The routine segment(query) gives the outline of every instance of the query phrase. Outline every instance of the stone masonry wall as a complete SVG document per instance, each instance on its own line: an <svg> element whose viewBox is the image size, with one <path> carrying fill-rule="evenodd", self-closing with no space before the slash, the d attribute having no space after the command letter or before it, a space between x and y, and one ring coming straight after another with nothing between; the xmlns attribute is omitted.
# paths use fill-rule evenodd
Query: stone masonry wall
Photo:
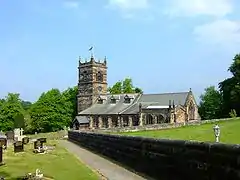
<svg viewBox="0 0 240 180"><path fill-rule="evenodd" d="M227 121L240 120L240 118L228 118L224 119L217 119L196 121L192 121L180 123L173 123L155 124L151 125L137 126L127 127L115 128L101 129L97 129L91 131L98 132L134 132L139 131L154 130L167 129L176 128L184 126L192 126L206 124L211 124L220 122L225 121Z"/></svg>
<svg viewBox="0 0 240 180"><path fill-rule="evenodd" d="M221 179L226 180L240 180L240 145L214 144L215 143L198 142L178 140L168 140L126 136L101 134L73 131L69 131L68 134L69 140L74 142L92 151L96 152L116 161L123 165L154 179L159 180L217 180Z"/></svg>

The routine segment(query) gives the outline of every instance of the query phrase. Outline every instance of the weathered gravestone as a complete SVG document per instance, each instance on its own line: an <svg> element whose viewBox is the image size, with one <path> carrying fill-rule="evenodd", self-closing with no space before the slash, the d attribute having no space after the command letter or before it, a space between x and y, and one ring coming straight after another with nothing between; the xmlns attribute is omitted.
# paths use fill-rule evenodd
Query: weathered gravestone
<svg viewBox="0 0 240 180"><path fill-rule="evenodd" d="M3 165L3 157L2 159L3 155L3 150L1 146L0 147L0 166Z"/></svg>
<svg viewBox="0 0 240 180"><path fill-rule="evenodd" d="M46 143L47 142L47 138L38 138L37 140L43 143Z"/></svg>
<svg viewBox="0 0 240 180"><path fill-rule="evenodd" d="M29 142L29 137L24 137L22 140L23 144L28 144Z"/></svg>
<svg viewBox="0 0 240 180"><path fill-rule="evenodd" d="M14 132L12 131L7 131L5 135L6 135L8 141L9 140L14 140Z"/></svg>
<svg viewBox="0 0 240 180"><path fill-rule="evenodd" d="M14 152L16 153L25 151L24 150L24 143L23 145L22 141L17 141L15 142L14 143Z"/></svg>
<svg viewBox="0 0 240 180"><path fill-rule="evenodd" d="M15 141L19 141L20 134L21 132L20 133L20 128L15 128L14 131L14 139Z"/></svg>
<svg viewBox="0 0 240 180"><path fill-rule="evenodd" d="M5 137L0 136L0 145L3 149L7 149L7 138Z"/></svg>
<svg viewBox="0 0 240 180"><path fill-rule="evenodd" d="M43 142L42 142L38 140L34 142L34 148L35 150L40 148L41 150L43 147Z"/></svg>

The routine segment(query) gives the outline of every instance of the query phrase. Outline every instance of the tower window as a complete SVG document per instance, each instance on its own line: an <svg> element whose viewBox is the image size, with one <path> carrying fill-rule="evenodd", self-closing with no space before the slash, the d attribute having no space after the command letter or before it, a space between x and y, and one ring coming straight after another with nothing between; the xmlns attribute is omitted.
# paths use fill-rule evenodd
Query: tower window
<svg viewBox="0 0 240 180"><path fill-rule="evenodd" d="M103 76L101 72L99 71L96 76L97 77L97 81L98 81L102 82L103 80Z"/></svg>

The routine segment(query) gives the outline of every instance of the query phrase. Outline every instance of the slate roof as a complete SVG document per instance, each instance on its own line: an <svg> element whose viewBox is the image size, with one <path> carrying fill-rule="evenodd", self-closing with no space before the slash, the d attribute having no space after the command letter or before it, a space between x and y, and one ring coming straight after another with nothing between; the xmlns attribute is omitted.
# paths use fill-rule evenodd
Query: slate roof
<svg viewBox="0 0 240 180"><path fill-rule="evenodd" d="M147 103L153 105L165 106L169 105L169 100L173 101L174 100L175 105L184 105L185 103L189 92L181 92L177 93L171 93L153 94L143 94L139 101L139 102L143 103Z"/></svg>
<svg viewBox="0 0 240 180"><path fill-rule="evenodd" d="M89 119L85 116L76 116L74 120L74 121L78 121L79 124L82 124L89 123Z"/></svg>
<svg viewBox="0 0 240 180"><path fill-rule="evenodd" d="M134 114L138 113L139 109L139 103L141 103L143 109L146 108L151 105L152 106L168 106L169 104L169 100L174 101L175 105L184 105L188 96L189 92L180 92L178 93L173 93L151 94L128 94L129 97L133 98L131 102L132 103L124 103L124 98L127 94L109 95L101 96L101 99L104 99L103 104L97 104L97 103L93 105L89 108L80 112L79 115L87 115L96 114L100 115L107 114ZM117 100L116 104L111 103L111 99L115 99Z"/></svg>
<svg viewBox="0 0 240 180"><path fill-rule="evenodd" d="M175 106L176 105L184 105L185 103L189 92L182 92L178 93L171 93L153 94L143 94L135 104L129 108L125 110L122 114L134 114L138 113L139 109L139 105L141 102L142 106L142 109L146 108L151 105L152 106L167 106L169 105L169 101L170 99L172 103L174 99Z"/></svg>
<svg viewBox="0 0 240 180"><path fill-rule="evenodd" d="M136 103L140 95L141 94L125 94L111 95L109 94L100 98L105 99L103 102L103 104L100 104L96 103L87 109L80 112L79 115L83 115L96 114L100 115L103 114L118 114L120 113L129 107ZM124 103L125 97L126 95L132 99L130 103ZM116 103L111 103L111 99L112 99L114 98L116 99Z"/></svg>

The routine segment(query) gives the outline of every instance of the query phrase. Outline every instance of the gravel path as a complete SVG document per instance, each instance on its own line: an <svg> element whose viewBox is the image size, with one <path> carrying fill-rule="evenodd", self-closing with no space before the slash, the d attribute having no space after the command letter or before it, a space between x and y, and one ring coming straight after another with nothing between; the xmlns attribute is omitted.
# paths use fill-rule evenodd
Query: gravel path
<svg viewBox="0 0 240 180"><path fill-rule="evenodd" d="M146 179L133 173L122 167L111 162L112 161L107 160L102 157L95 154L71 142L67 141L61 141L61 143L68 151L72 153L84 163L94 170L95 170L103 176L102 180L103 179L112 180L146 180Z"/></svg>

